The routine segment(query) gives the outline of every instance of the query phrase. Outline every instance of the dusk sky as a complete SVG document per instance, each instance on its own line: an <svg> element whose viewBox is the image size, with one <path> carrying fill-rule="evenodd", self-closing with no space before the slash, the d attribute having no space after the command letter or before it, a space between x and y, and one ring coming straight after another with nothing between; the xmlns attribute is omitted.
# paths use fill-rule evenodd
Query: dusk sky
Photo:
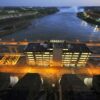
<svg viewBox="0 0 100 100"><path fill-rule="evenodd" d="M0 6L88 6L86 5L91 6L100 6L100 0L0 0Z"/></svg>

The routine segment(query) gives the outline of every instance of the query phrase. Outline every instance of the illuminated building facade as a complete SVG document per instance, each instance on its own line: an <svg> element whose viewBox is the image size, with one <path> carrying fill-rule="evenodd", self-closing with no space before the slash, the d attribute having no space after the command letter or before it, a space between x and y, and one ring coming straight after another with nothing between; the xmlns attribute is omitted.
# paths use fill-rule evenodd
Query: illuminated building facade
<svg viewBox="0 0 100 100"><path fill-rule="evenodd" d="M53 53L52 44L48 43L50 44L42 43L30 43L26 49L25 52L27 56L27 62L29 65L44 66L52 66L53 58Z"/></svg>
<svg viewBox="0 0 100 100"><path fill-rule="evenodd" d="M62 52L62 66L71 67L81 67L86 65L89 58L91 54L91 52L88 47L84 44L64 44Z"/></svg>
<svg viewBox="0 0 100 100"><path fill-rule="evenodd" d="M86 65L89 58L91 54L91 52L88 47L84 44L72 44L71 42L71 44L64 42L53 42L55 43L51 42L47 42L49 43L31 43L26 47L25 52L25 53L27 57L27 62L29 65L44 66L60 66L64 67L62 66L67 67L81 67Z"/></svg>

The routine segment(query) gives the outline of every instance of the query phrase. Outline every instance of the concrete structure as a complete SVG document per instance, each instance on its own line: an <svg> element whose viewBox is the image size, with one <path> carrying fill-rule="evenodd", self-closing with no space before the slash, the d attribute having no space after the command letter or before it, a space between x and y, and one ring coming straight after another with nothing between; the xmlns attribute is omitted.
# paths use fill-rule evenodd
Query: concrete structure
<svg viewBox="0 0 100 100"><path fill-rule="evenodd" d="M93 78L93 84L92 82L93 86L93 89L98 93L100 93L100 75L94 75Z"/></svg>
<svg viewBox="0 0 100 100"><path fill-rule="evenodd" d="M84 44L69 43L62 41L56 41L58 42L54 41L55 42L51 41L53 42L36 43L29 43L27 47L25 49L25 51L24 51L27 57L27 60L28 64L32 65L43 66L58 66L73 67L78 67L85 66L91 54L91 52L88 47Z"/></svg>
<svg viewBox="0 0 100 100"><path fill-rule="evenodd" d="M81 81L83 80L79 79L77 75L73 74L74 75L70 74L64 74L61 79L60 82L60 86L59 84L61 91L61 97L62 95L61 100L97 100L95 95L92 93L94 92L87 88L87 86Z"/></svg>
<svg viewBox="0 0 100 100"><path fill-rule="evenodd" d="M85 66L91 54L91 52L87 47L85 44L69 44L65 43L63 44L62 55L62 62L63 66L66 66L71 67L69 66L74 67L76 66L77 67Z"/></svg>
<svg viewBox="0 0 100 100"><path fill-rule="evenodd" d="M26 56L27 56L27 60L28 64L32 65L36 65L43 66L41 65L47 66L52 65L53 57L53 51L52 47L53 49L52 44L38 43L30 43L25 50Z"/></svg>
<svg viewBox="0 0 100 100"><path fill-rule="evenodd" d="M10 85L10 74L6 73L0 73L0 96L2 93L2 91L6 90Z"/></svg>
<svg viewBox="0 0 100 100"><path fill-rule="evenodd" d="M30 73L29 75L29 73L27 74L22 78L21 78L17 84L11 89L5 98L5 100L35 100L35 99L38 95L42 86L41 78L40 75L35 73L33 74Z"/></svg>

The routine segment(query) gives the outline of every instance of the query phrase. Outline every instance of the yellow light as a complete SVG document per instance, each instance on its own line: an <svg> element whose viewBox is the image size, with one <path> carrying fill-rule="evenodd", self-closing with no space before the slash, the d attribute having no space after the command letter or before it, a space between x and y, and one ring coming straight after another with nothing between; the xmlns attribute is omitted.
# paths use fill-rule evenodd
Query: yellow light
<svg viewBox="0 0 100 100"><path fill-rule="evenodd" d="M43 55L45 58L45 56L49 57L49 55Z"/></svg>
<svg viewBox="0 0 100 100"><path fill-rule="evenodd" d="M67 49L62 49L65 50L69 50Z"/></svg>
<svg viewBox="0 0 100 100"><path fill-rule="evenodd" d="M80 55L73 55L73 57L78 57Z"/></svg>
<svg viewBox="0 0 100 100"><path fill-rule="evenodd" d="M87 63L85 62L77 62L81 64L82 63Z"/></svg>
<svg viewBox="0 0 100 100"><path fill-rule="evenodd" d="M70 66L74 66L75 68L75 64L70 64Z"/></svg>
<svg viewBox="0 0 100 100"><path fill-rule="evenodd" d="M86 59L81 59L78 61L86 61Z"/></svg>
<svg viewBox="0 0 100 100"><path fill-rule="evenodd" d="M65 57L62 59L69 59L67 60L71 59L71 57L67 57L69 58Z"/></svg>
<svg viewBox="0 0 100 100"><path fill-rule="evenodd" d="M77 64L77 66L80 66L78 67L83 66L84 66L84 64Z"/></svg>
<svg viewBox="0 0 100 100"><path fill-rule="evenodd" d="M49 52L45 52L44 54L51 54Z"/></svg>
<svg viewBox="0 0 100 100"><path fill-rule="evenodd" d="M42 57L36 57L37 59L40 58L42 59Z"/></svg>
<svg viewBox="0 0 100 100"><path fill-rule="evenodd" d="M65 55L69 55L71 53L62 53Z"/></svg>
<svg viewBox="0 0 100 100"><path fill-rule="evenodd" d="M82 59L86 59L86 57L84 58L79 58Z"/></svg>
<svg viewBox="0 0 100 100"><path fill-rule="evenodd" d="M3 56L1 60L0 59L0 64L3 65L16 65L20 57L20 55L16 54L7 55L9 54L5 55L4 54L4 58ZM12 59L13 59L13 60L12 61Z"/></svg>
<svg viewBox="0 0 100 100"><path fill-rule="evenodd" d="M29 54L28 54L27 56L34 56Z"/></svg>
<svg viewBox="0 0 100 100"><path fill-rule="evenodd" d="M77 59L75 60L70 60L73 61L77 61Z"/></svg>
<svg viewBox="0 0 100 100"><path fill-rule="evenodd" d="M30 56L29 56L28 58L34 58Z"/></svg>
<svg viewBox="0 0 100 100"><path fill-rule="evenodd" d="M32 54L32 52L27 52L27 54Z"/></svg>
<svg viewBox="0 0 100 100"><path fill-rule="evenodd" d="M64 66L68 66L68 68L70 64L63 64Z"/></svg>
<svg viewBox="0 0 100 100"><path fill-rule="evenodd" d="M70 61L64 61L61 63L70 63Z"/></svg>
<svg viewBox="0 0 100 100"><path fill-rule="evenodd" d="M35 55L36 57L41 56L43 55Z"/></svg>
<svg viewBox="0 0 100 100"><path fill-rule="evenodd" d="M72 61L69 59L64 59L61 61Z"/></svg>
<svg viewBox="0 0 100 100"><path fill-rule="evenodd" d="M87 55L81 55L81 57L87 57Z"/></svg>
<svg viewBox="0 0 100 100"><path fill-rule="evenodd" d="M76 59L77 60L79 58L72 58L73 60Z"/></svg>
<svg viewBox="0 0 100 100"><path fill-rule="evenodd" d="M73 53L76 54L80 54L78 53Z"/></svg>
<svg viewBox="0 0 100 100"><path fill-rule="evenodd" d="M29 59L29 61L34 61L34 59Z"/></svg>
<svg viewBox="0 0 100 100"><path fill-rule="evenodd" d="M81 53L84 54L90 54L88 53Z"/></svg>

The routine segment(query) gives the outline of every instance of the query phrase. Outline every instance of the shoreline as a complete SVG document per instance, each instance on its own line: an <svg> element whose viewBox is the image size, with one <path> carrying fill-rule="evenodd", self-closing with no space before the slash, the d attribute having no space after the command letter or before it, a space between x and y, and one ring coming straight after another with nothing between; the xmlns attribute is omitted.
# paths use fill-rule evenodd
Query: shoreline
<svg viewBox="0 0 100 100"><path fill-rule="evenodd" d="M93 25L98 25L100 28L100 22L98 22L94 19L92 19L88 17L84 16L83 12L79 12L78 14L77 12L77 17Z"/></svg>
<svg viewBox="0 0 100 100"><path fill-rule="evenodd" d="M0 37L2 37L6 35L13 34L13 33L18 31L29 26L31 23L30 21L37 18L45 16L52 14L53 14L59 11L57 8L50 8L40 9L39 7L40 13L38 13L35 15L30 15L18 17L9 18L0 20L0 28L1 26L0 33Z"/></svg>

